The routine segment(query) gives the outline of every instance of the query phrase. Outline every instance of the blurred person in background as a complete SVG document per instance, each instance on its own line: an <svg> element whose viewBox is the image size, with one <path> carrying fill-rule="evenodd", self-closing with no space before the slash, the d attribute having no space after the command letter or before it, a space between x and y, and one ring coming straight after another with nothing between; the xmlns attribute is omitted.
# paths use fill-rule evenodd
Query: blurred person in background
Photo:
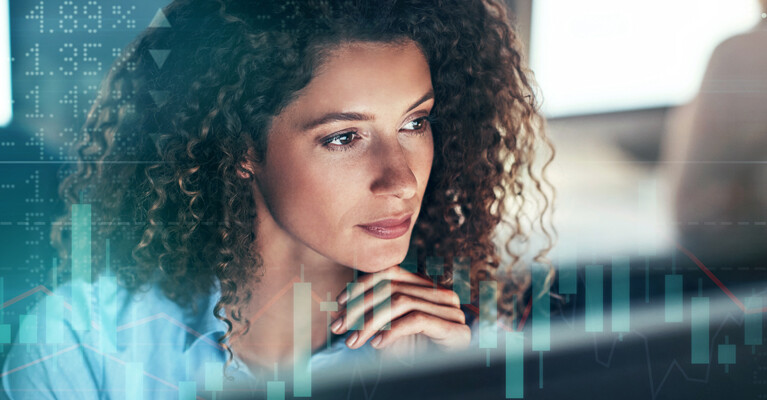
<svg viewBox="0 0 767 400"><path fill-rule="evenodd" d="M767 252L767 113L767 36L767 0L760 0L762 8L761 21L749 31L727 39L718 45L710 58L698 94L691 102L673 111L667 122L667 130L662 155L670 179L673 207L679 242L698 256L704 263L721 261L747 263L763 260Z"/></svg>

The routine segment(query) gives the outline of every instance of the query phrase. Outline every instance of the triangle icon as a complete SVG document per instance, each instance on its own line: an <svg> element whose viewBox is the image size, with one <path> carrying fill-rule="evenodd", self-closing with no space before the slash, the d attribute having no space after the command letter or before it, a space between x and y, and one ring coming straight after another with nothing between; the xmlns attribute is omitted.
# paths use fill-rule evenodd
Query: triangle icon
<svg viewBox="0 0 767 400"><path fill-rule="evenodd" d="M167 90L163 91L158 91L150 90L149 92L155 103L158 107L158 108L163 106L168 99L168 95L169 93Z"/></svg>
<svg viewBox="0 0 767 400"><path fill-rule="evenodd" d="M159 69L161 69L168 56L170 52L170 50L150 49L149 51L152 57L156 63Z"/></svg>
<svg viewBox="0 0 767 400"><path fill-rule="evenodd" d="M171 26L161 8L159 8L156 13L149 25L150 28L170 28Z"/></svg>

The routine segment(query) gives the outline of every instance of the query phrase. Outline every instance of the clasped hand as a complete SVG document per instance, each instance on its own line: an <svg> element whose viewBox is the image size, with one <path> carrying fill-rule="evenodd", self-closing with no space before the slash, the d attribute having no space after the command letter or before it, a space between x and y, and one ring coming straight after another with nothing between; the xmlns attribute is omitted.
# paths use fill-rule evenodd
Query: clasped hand
<svg viewBox="0 0 767 400"><path fill-rule="evenodd" d="M337 334L343 334L351 327L359 326L363 327L349 335L346 342L347 346L353 349L361 347L372 337L371 345L377 349L385 348L401 338L411 335L422 334L426 336L441 349L448 351L460 350L468 347L471 340L471 330L466 324L464 312L460 309L460 299L454 291L436 286L430 280L395 265L387 269L360 277L352 290L345 289L338 295L337 300L340 306L339 315L331 325L331 330Z"/></svg>

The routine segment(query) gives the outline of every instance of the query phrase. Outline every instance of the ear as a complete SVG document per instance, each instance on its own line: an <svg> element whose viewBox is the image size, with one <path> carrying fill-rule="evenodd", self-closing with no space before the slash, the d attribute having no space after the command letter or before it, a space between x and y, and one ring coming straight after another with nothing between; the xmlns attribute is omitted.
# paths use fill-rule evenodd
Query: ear
<svg viewBox="0 0 767 400"><path fill-rule="evenodd" d="M243 161L239 162L237 169L237 176L242 179L251 179L257 173L258 169L258 165L256 161L255 153L254 148L250 147L245 158Z"/></svg>

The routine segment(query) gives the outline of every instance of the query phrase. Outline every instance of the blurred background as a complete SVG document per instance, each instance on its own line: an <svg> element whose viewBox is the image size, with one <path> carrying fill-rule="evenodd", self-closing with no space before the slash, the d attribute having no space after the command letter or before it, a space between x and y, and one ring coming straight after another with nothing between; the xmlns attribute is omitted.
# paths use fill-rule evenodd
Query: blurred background
<svg viewBox="0 0 767 400"><path fill-rule="evenodd" d="M507 0L536 78L556 155L548 175L557 191L554 223L560 236L551 258L560 272L552 289L568 301L552 301L547 333L568 332L559 344L589 349L580 368L609 374L618 373L615 364L600 358L599 343L612 343L611 358L617 338L643 331L647 348L649 331L674 340L662 348L683 350L627 356L626 360L650 371L640 381L637 398L678 397L690 388L711 394L712 388L742 389L743 398L767 398L767 373L762 330L767 239L767 5L755 0L650 0L639 2L600 0ZM163 2L144 0L0 0L0 252L0 304L0 351L18 334L19 318L66 277L57 276L54 267L58 262L49 243L50 224L63 210L56 193L58 179L73 165L69 153L109 66L127 44L152 22ZM525 361L524 398L556 393L544 380L555 383L568 371L543 370L543 357L555 357L556 346L526 345L525 351L535 356ZM633 326L591 329L586 322L573 322L590 312L594 266L599 266L599 299L609 322L623 287L631 301L621 309ZM706 337L707 363L694 362L695 297L708 297L713 304L705 311L711 325ZM626 262L626 275L611 279L614 266Z"/></svg>

